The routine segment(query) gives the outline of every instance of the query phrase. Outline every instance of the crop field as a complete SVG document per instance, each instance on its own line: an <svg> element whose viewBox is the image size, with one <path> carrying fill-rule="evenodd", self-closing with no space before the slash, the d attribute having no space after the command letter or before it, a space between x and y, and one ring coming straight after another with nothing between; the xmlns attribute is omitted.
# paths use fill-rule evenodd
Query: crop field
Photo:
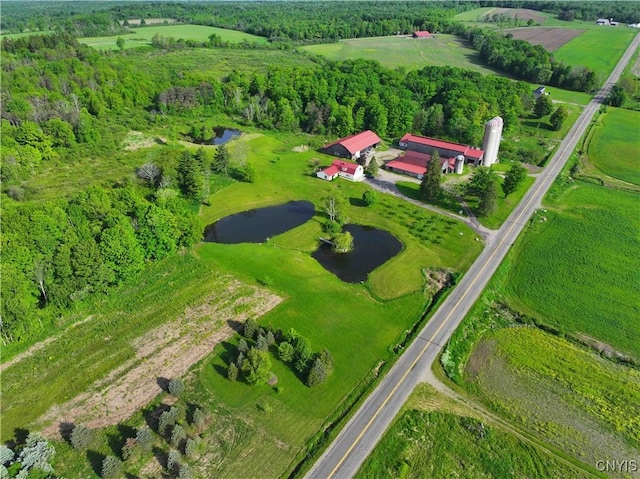
<svg viewBox="0 0 640 479"><path fill-rule="evenodd" d="M492 28L500 28L500 23L485 21L492 18L494 14L498 15L502 14L504 19L511 19L511 23L506 22L501 26L513 27L515 19L519 22L518 26L524 26L529 19L533 20L535 26L525 28L530 29L538 28L537 25L541 25L545 27L560 27L564 29L590 29L601 28L596 26L594 22L589 22L577 20L569 22L558 19L556 14L526 9L490 7L482 7L461 13L455 16L455 20L474 26L482 26Z"/></svg>
<svg viewBox="0 0 640 479"><path fill-rule="evenodd" d="M124 34L116 36L102 37L89 37L77 39L81 42L98 49L105 49L114 50L119 49L115 42L119 37L125 40L124 48L134 48L149 45L154 35L158 34L167 37L172 37L176 39L192 40L200 42L204 42L208 40L209 36L213 34L219 35L223 41L227 41L233 43L240 43L244 41L260 43L267 43L267 39L257 36L238 31L200 25L180 24L182 25L166 25L131 28L129 34Z"/></svg>
<svg viewBox="0 0 640 479"><path fill-rule="evenodd" d="M508 303L515 308L565 332L576 332L606 343L612 347L636 358L640 357L640 323L638 323L640 290L640 266L637 253L640 243L637 232L640 228L637 195L582 183L578 188L571 189L562 196L562 202L547 202L547 211L537 213L533 230L525 235L517 248L517 260L513 261L505 286Z"/></svg>
<svg viewBox="0 0 640 479"><path fill-rule="evenodd" d="M403 412L383 437L356 475L356 479L400 478L413 479L428 477L469 477L484 478L519 477L550 479L579 478L585 476L570 466L551 457L543 451L495 427L489 426L477 419L434 411L408 410Z"/></svg>
<svg viewBox="0 0 640 479"><path fill-rule="evenodd" d="M633 29L627 28L608 28L598 27L584 32L558 49L554 51L554 58L574 67L587 67L596 72L604 81L613 69L637 32Z"/></svg>
<svg viewBox="0 0 640 479"><path fill-rule="evenodd" d="M512 34L515 39L524 40L534 45L541 45L550 52L554 52L567 43L582 34L585 30L548 27L529 27L527 28L518 28L505 30L506 33Z"/></svg>
<svg viewBox="0 0 640 479"><path fill-rule="evenodd" d="M391 68L403 67L409 70L420 69L428 65L441 66L450 66L470 69L484 73L496 73L484 65L476 51L468 47L463 40L454 35L438 34L431 38L415 40L407 36L380 37L343 40L337 43L305 46L301 50L326 57L332 60L341 60L362 58L379 61L383 66Z"/></svg>
<svg viewBox="0 0 640 479"><path fill-rule="evenodd" d="M589 143L587 151L589 162L605 173L613 177L640 186L640 144L638 134L640 130L640 112L617 108L608 108L607 112L599 117L601 125L597 127Z"/></svg>
<svg viewBox="0 0 640 479"><path fill-rule="evenodd" d="M637 406L640 402L640 374L637 370L613 363L596 355L591 351L533 327L511 327L488 333L475 348L465 368L466 376L470 388L495 410L499 411L517 424L592 467L603 457L636 457L640 442L640 419L637 413Z"/></svg>

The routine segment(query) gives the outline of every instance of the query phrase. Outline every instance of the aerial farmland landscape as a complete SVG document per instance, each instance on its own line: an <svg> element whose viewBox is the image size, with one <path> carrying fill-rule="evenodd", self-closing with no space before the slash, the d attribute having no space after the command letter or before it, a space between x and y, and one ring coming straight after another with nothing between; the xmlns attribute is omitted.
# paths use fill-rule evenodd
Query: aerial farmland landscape
<svg viewBox="0 0 640 479"><path fill-rule="evenodd" d="M635 1L557 2L348 1L72 1L6 0L0 18L1 109L0 478L507 478L640 478L640 3Z"/></svg>

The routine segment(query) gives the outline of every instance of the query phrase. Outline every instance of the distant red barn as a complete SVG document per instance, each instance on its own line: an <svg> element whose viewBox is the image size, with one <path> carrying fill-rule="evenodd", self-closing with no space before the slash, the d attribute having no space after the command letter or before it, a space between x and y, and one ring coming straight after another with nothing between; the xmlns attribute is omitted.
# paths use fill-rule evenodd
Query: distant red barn
<svg viewBox="0 0 640 479"><path fill-rule="evenodd" d="M431 33L428 31L414 31L412 37L415 38L429 38L431 37Z"/></svg>

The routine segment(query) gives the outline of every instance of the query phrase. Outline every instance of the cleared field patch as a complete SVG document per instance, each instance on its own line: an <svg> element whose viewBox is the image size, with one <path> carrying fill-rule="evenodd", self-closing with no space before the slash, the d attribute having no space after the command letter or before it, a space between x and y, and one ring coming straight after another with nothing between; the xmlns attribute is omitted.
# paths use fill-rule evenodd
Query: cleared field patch
<svg viewBox="0 0 640 479"><path fill-rule="evenodd" d="M231 43L240 43L244 41L260 43L267 43L267 39L242 32L214 27L199 25L182 24L180 25L166 25L131 28L128 33L115 36L103 37L91 37L79 38L78 41L98 49L118 49L116 42L119 37L125 40L124 48L134 48L151 44L152 38L156 35L178 39L191 40L199 42L203 42L207 41L210 35L215 34L220 36L223 41L227 41Z"/></svg>
<svg viewBox="0 0 640 479"><path fill-rule="evenodd" d="M602 82L609 75L625 51L637 32L633 29L627 28L607 28L601 27L586 31L554 51L554 58L574 67L588 67L602 77Z"/></svg>
<svg viewBox="0 0 640 479"><path fill-rule="evenodd" d="M481 60L478 53L467 45L465 41L454 35L437 34L427 39L415 39L405 36L378 37L343 40L337 43L305 46L300 49L335 60L357 59L361 58L379 61L383 66L391 68L402 67L412 70L420 69L426 66L450 66L470 69L484 73L495 73L495 70L486 67Z"/></svg>
<svg viewBox="0 0 640 479"><path fill-rule="evenodd" d="M638 206L638 195L587 184L581 184L562 195L562 202L546 202L548 211L539 211L533 221L534 225L517 246L517 255L509 271L504 290L511 307L565 332L577 332L604 342L624 353L640 358L640 324L637 320L640 314L640 265L637 252L640 248Z"/></svg>
<svg viewBox="0 0 640 479"><path fill-rule="evenodd" d="M4 34L0 35L0 40L6 38L12 39L21 38L37 35L49 35L55 33L54 30L46 30L42 31L36 31L19 33L9 34Z"/></svg>
<svg viewBox="0 0 640 479"><path fill-rule="evenodd" d="M566 340L532 327L511 327L488 333L476 347L470 357L466 367L466 377L474 391L494 409L505 415L511 420L569 454L592 466L602 457L634 457L640 445L640 419L637 413L637 406L640 402L640 374L637 370L612 363L588 350L574 345Z"/></svg>
<svg viewBox="0 0 640 479"><path fill-rule="evenodd" d="M549 27L532 27L528 28L518 28L505 30L504 32L512 34L515 39L523 40L535 45L541 45L548 51L553 52L584 32L584 30Z"/></svg>
<svg viewBox="0 0 640 479"><path fill-rule="evenodd" d="M617 108L609 108L605 114L600 117L601 125L597 127L589 144L587 153L590 162L603 172L615 178L635 184L640 186L640 144L639 140L640 124L640 112Z"/></svg>
<svg viewBox="0 0 640 479"><path fill-rule="evenodd" d="M483 14L480 18L482 22L486 17L492 18L496 16L501 16L507 19L515 20L515 19L526 22L531 20L537 23L542 23L548 19L546 15L538 11L524 8L492 8L491 10Z"/></svg>

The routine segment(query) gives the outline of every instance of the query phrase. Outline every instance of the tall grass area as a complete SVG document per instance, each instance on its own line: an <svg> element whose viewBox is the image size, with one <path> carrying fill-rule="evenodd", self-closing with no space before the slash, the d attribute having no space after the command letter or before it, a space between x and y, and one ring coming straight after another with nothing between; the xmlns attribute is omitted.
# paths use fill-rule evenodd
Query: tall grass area
<svg viewBox="0 0 640 479"><path fill-rule="evenodd" d="M601 84L611 73L637 32L633 29L627 28L621 28L599 27L599 28L587 30L554 52L554 58L574 67L588 67L601 77Z"/></svg>
<svg viewBox="0 0 640 479"><path fill-rule="evenodd" d="M516 249L517 259L513 260L504 288L507 301L513 307L563 331L581 333L605 342L627 354L640 358L640 324L637 320L640 312L640 265L638 261L640 219L638 215L638 198L636 194L612 190L588 184L581 184L564 193L559 199L547 202L547 211L538 213L533 227L523 237Z"/></svg>
<svg viewBox="0 0 640 479"><path fill-rule="evenodd" d="M362 59L375 60L389 68L403 67L409 70L421 69L427 66L449 66L470 69L484 74L496 73L482 62L477 52L469 47L464 40L454 35L438 34L431 38L423 39L413 39L407 36L379 37L342 40L338 43L304 46L301 50L326 57L332 60Z"/></svg>
<svg viewBox="0 0 640 479"><path fill-rule="evenodd" d="M613 363L596 355L591 351L534 327L500 329L488 333L475 348L465 368L466 386L492 408L535 435L592 466L603 456L633 457L640 447L640 421L636 408L640 401L640 374L637 370Z"/></svg>
<svg viewBox="0 0 640 479"><path fill-rule="evenodd" d="M615 178L635 184L640 186L640 143L639 139L640 125L640 112L610 107L605 114L598 117L601 124L595 131L589 143L587 152L589 161L603 172Z"/></svg>
<svg viewBox="0 0 640 479"><path fill-rule="evenodd" d="M560 479L585 477L580 472L543 451L495 427L489 426L477 419L436 411L406 410L394 423L357 473L356 479L402 478L406 479L456 477L496 478L517 477L548 479Z"/></svg>
<svg viewBox="0 0 640 479"><path fill-rule="evenodd" d="M206 42L211 35L216 34L224 41L232 43L251 42L266 44L268 39L238 31L200 25L181 24L179 25L170 25L152 26L137 28L131 28L129 33L114 36L100 37L87 37L77 39L82 43L86 44L97 49L102 49L115 50L119 49L116 43L117 39L121 38L125 40L124 48L136 48L142 46L150 45L154 35L161 35L165 37L172 37L176 39L193 40L199 42Z"/></svg>

